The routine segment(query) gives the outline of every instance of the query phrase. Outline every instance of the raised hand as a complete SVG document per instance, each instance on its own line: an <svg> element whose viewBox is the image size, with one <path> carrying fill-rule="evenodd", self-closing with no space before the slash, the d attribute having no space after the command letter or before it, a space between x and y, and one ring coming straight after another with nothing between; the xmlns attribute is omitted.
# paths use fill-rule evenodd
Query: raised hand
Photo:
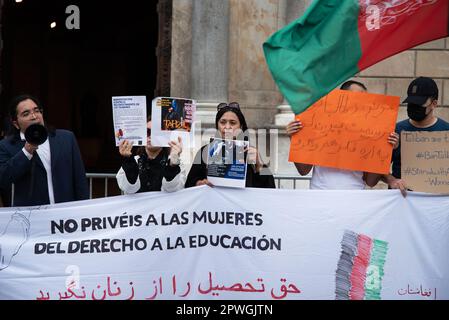
<svg viewBox="0 0 449 320"><path fill-rule="evenodd" d="M393 147L393 149L397 149L399 145L399 138L400 140L399 134L395 133L397 132L393 132L389 134L388 141Z"/></svg>
<svg viewBox="0 0 449 320"><path fill-rule="evenodd" d="M298 132L303 128L303 124L299 121L294 120L287 124L286 129L287 134L291 137L294 134Z"/></svg>
<svg viewBox="0 0 449 320"><path fill-rule="evenodd" d="M27 142L26 142L24 147L27 152L32 155L38 148L38 145L34 145Z"/></svg>
<svg viewBox="0 0 449 320"><path fill-rule="evenodd" d="M169 156L170 160L170 165L174 166L179 165L180 161L179 157L182 152L183 147L182 145L182 141L181 137L178 137L177 141L171 141L168 143L170 148L170 152Z"/></svg>
<svg viewBox="0 0 449 320"><path fill-rule="evenodd" d="M132 149L133 143L127 140L124 140L120 142L119 147L119 151L120 155L124 157L128 157L132 156Z"/></svg>

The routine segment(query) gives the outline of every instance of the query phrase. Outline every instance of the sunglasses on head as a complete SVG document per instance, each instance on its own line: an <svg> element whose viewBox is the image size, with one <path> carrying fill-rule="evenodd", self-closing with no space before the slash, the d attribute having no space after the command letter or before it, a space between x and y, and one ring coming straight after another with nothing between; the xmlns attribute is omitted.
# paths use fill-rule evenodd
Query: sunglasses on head
<svg viewBox="0 0 449 320"><path fill-rule="evenodd" d="M225 108L235 109L240 110L239 104L236 102L232 102L228 104L226 103L220 103L217 107L217 111L219 111Z"/></svg>

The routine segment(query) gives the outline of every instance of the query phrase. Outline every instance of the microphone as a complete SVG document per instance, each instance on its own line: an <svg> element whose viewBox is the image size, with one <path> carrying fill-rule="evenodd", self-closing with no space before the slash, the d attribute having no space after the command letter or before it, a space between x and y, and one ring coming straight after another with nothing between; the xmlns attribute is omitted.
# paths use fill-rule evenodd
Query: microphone
<svg viewBox="0 0 449 320"><path fill-rule="evenodd" d="M32 124L26 129L24 134L25 136L25 140L29 143L33 145L40 145L44 143L47 139L48 135L47 129L42 125L40 124Z"/></svg>

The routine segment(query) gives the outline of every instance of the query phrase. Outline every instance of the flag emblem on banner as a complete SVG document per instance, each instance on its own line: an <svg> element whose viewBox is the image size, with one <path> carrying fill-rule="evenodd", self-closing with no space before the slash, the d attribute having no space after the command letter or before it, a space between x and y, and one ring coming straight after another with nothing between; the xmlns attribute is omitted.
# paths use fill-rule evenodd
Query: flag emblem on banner
<svg viewBox="0 0 449 320"><path fill-rule="evenodd" d="M336 300L381 300L382 279L384 275L384 268L388 246L387 242L371 238L365 235L346 230L341 243L342 250L336 273Z"/></svg>

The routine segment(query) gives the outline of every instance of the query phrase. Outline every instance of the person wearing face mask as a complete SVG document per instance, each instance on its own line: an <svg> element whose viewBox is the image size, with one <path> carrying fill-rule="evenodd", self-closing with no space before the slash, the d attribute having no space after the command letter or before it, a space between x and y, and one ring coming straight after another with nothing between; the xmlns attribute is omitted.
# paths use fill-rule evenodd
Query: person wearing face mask
<svg viewBox="0 0 449 320"><path fill-rule="evenodd" d="M85 170L76 139L73 133L67 130L48 130L48 138L40 145L35 145L25 140L25 132L28 127L34 124L45 126L42 107L40 103L35 97L26 94L14 97L10 104L10 117L11 121L10 132L0 143L0 187L4 190L11 191L11 184L14 184L14 201L10 206L33 206L88 199L89 194Z"/></svg>
<svg viewBox="0 0 449 320"><path fill-rule="evenodd" d="M243 114L238 103L233 102L231 103L220 103L217 107L217 112L215 121L215 125L217 130L217 134L220 138L230 140L234 139L243 140L243 133L247 132L248 128ZM256 148L250 146L246 151L247 168L246 187L263 188L276 188L274 178L266 165L262 163L261 158ZM207 179L207 173L208 145L204 145L197 153L191 168L189 172L185 186L187 188L206 184L212 187L212 185Z"/></svg>
<svg viewBox="0 0 449 320"><path fill-rule="evenodd" d="M449 123L435 116L434 111L438 104L438 89L437 85L433 79L426 77L418 77L410 83L407 92L408 96L403 103L407 103L407 112L409 119L397 123L395 132L400 135L402 131L449 131ZM400 146L393 151L392 162L392 174L383 176L382 180L388 184L389 188L394 189L400 189L403 195L406 195L407 186L406 181L401 179L401 161Z"/></svg>

